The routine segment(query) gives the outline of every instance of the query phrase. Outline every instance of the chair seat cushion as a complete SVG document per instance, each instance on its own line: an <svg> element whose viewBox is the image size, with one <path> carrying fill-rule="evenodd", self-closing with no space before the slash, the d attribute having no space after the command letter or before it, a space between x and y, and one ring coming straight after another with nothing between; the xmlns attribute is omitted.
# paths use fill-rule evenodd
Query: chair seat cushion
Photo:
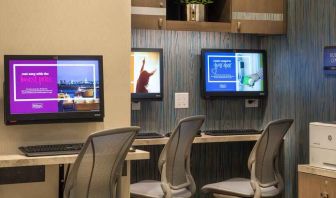
<svg viewBox="0 0 336 198"><path fill-rule="evenodd" d="M131 197L135 197L162 198L164 195L164 193L161 187L161 182L157 181L150 180L146 180L138 183L133 184L132 183L130 187ZM184 188L183 189L175 190L172 191L173 197L176 198L188 198L192 196L192 194L188 189Z"/></svg>
<svg viewBox="0 0 336 198"><path fill-rule="evenodd" d="M254 196L254 192L252 187L250 183L250 179L240 178L234 178L222 182L205 185L206 186L202 187L202 191L206 193L213 193L227 195L243 197L252 197ZM262 197L272 197L278 194L279 194L279 190L276 188L272 186L273 187L261 188Z"/></svg>

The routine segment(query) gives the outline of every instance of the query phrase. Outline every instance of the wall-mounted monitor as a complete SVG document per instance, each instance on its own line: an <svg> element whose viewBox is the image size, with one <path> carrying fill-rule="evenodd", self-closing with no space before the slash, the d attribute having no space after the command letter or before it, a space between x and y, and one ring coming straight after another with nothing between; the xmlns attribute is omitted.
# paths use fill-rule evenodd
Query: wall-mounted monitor
<svg viewBox="0 0 336 198"><path fill-rule="evenodd" d="M6 124L25 124L40 123L63 122L74 122L103 121L104 116L103 77L103 60L102 56L69 56L47 55L37 56L39 55L5 55L4 60L4 67L5 75L4 79L5 121Z"/></svg>
<svg viewBox="0 0 336 198"><path fill-rule="evenodd" d="M330 74L336 74L336 46L329 46L324 48L324 67L325 73Z"/></svg>
<svg viewBox="0 0 336 198"><path fill-rule="evenodd" d="M163 49L135 48L132 49L130 64L130 75L131 79L130 86L130 90L133 101L146 100L161 100L163 96Z"/></svg>
<svg viewBox="0 0 336 198"><path fill-rule="evenodd" d="M212 49L203 49L201 55L202 59L201 74L202 93L205 98L218 97L238 96L245 97L259 97L267 95L267 67L266 52L263 50L240 50L236 49L232 50Z"/></svg>

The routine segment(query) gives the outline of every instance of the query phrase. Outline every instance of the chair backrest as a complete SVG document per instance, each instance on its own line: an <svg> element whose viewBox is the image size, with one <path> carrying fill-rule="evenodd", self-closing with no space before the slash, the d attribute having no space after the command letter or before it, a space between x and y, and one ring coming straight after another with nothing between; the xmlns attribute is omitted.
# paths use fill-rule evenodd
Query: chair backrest
<svg viewBox="0 0 336 198"><path fill-rule="evenodd" d="M77 198L100 197L118 198L117 183L121 176L123 164L130 147L134 140L136 133L141 129L138 127L126 127L128 128L123 128L107 130L91 134L88 138L76 160L67 179L65 186L64 195L66 197Z"/></svg>
<svg viewBox="0 0 336 198"><path fill-rule="evenodd" d="M282 184L283 181L278 169L278 161L280 150L284 137L294 121L291 119L283 119L270 122L263 131L261 136L254 147L249 159L249 168L251 171L251 179L257 182L260 187L266 187L274 185Z"/></svg>
<svg viewBox="0 0 336 198"><path fill-rule="evenodd" d="M163 184L163 189L165 192L171 190L171 189L175 190L183 188L195 188L195 184L190 171L190 157L191 147L194 139L201 127L205 119L205 116L193 116L181 120L175 129L172 133L168 142L161 153L159 160L159 169L161 173L161 181Z"/></svg>

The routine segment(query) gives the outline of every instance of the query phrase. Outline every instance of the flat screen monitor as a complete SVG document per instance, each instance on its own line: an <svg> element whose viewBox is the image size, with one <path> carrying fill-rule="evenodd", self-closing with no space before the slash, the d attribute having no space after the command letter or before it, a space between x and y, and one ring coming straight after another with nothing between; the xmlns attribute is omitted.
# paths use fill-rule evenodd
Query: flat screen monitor
<svg viewBox="0 0 336 198"><path fill-rule="evenodd" d="M336 74L336 46L329 46L324 48L324 69L327 74Z"/></svg>
<svg viewBox="0 0 336 198"><path fill-rule="evenodd" d="M4 60L4 67L5 75L4 79L5 119L5 123L10 125L17 124L49 123L52 122L74 122L103 121L104 116L103 77L103 60L102 56L70 56L46 55L40 56L34 55L30 56L26 55L5 55Z"/></svg>
<svg viewBox="0 0 336 198"><path fill-rule="evenodd" d="M235 96L248 97L267 96L267 67L266 52L263 50L239 50L237 49L233 50L211 49L203 49L201 54L202 58L202 73L201 71L202 79L202 93L205 98Z"/></svg>
<svg viewBox="0 0 336 198"><path fill-rule="evenodd" d="M132 50L130 64L130 80L131 78L130 86L130 90L133 101L144 100L161 100L163 96L163 49L157 49L133 48Z"/></svg>

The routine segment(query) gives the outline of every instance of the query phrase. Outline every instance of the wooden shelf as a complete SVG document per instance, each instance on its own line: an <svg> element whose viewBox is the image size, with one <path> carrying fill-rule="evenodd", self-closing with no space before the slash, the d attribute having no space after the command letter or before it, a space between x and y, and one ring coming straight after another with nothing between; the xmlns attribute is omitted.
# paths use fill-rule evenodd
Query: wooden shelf
<svg viewBox="0 0 336 198"><path fill-rule="evenodd" d="M273 35L286 34L287 30L287 14L287 0L219 0L206 6L205 17L208 21L204 22L196 22L184 21L186 18L186 9L184 3L176 3L176 0L132 0L132 28L155 29L164 30L187 31L210 32L217 32L240 33L264 35ZM150 4L147 2L153 2Z"/></svg>
<svg viewBox="0 0 336 198"><path fill-rule="evenodd" d="M0 155L0 168L9 167L30 166L49 165L66 164L70 164L74 163L78 155L77 154L71 155L61 155L51 156L29 157L24 156L26 155L19 154L11 154L7 155ZM147 159L151 158L149 152L140 150L136 150L135 152L129 152L127 155L125 160L139 160Z"/></svg>
<svg viewBox="0 0 336 198"><path fill-rule="evenodd" d="M320 167L315 167L312 165L298 165L298 172L301 173L305 173L310 174L317 175L325 177L334 178L336 179L336 170L322 168Z"/></svg>
<svg viewBox="0 0 336 198"><path fill-rule="evenodd" d="M231 32L231 23L221 22L201 22L183 21L179 21L167 20L166 24L166 28L167 30L186 31L192 31L211 32Z"/></svg>
<svg viewBox="0 0 336 198"><path fill-rule="evenodd" d="M204 143L210 143L229 142L242 142L257 141L260 137L262 135L257 134L249 135L238 135L218 136L212 136L206 135L203 133L201 137L197 137L195 138L193 143L199 144ZM169 139L168 137L163 137L165 138L143 139L135 139L133 146L139 146L158 145L163 145L167 143Z"/></svg>

